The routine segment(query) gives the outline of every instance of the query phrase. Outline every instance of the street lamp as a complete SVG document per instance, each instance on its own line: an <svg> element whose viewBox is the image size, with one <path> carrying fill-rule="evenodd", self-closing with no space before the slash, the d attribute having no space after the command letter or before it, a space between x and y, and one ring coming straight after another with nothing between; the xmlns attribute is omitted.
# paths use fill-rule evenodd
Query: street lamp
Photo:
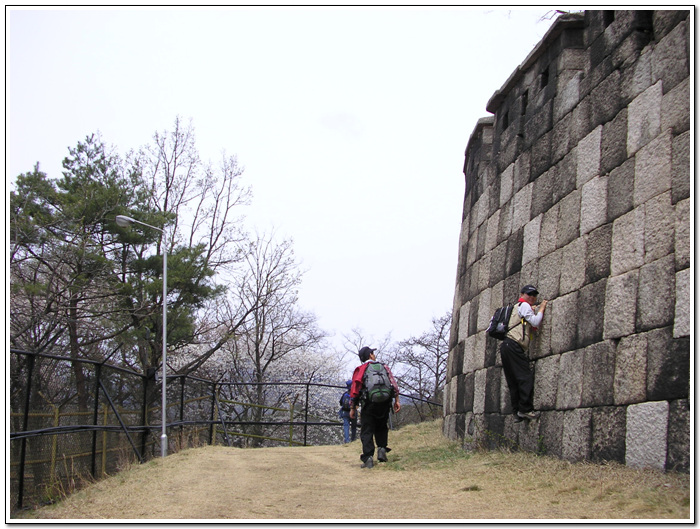
<svg viewBox="0 0 700 529"><path fill-rule="evenodd" d="M162 422L161 445L161 453L162 457L167 457L167 451L166 414L166 361L167 349L166 345L167 311L167 248L165 243L163 249L163 313L162 317L163 321L162 326ZM165 239L165 230L123 215L116 215L116 224L121 227L127 227L134 223L160 231Z"/></svg>

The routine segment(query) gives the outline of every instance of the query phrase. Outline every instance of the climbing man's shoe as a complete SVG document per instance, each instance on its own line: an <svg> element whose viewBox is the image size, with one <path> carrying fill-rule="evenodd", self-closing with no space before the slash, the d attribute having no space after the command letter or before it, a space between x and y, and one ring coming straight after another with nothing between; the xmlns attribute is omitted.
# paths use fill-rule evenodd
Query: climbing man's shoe
<svg viewBox="0 0 700 529"><path fill-rule="evenodd" d="M517 414L521 419L532 420L536 420L539 416L540 415L534 412L535 411L526 412L522 412L518 411Z"/></svg>

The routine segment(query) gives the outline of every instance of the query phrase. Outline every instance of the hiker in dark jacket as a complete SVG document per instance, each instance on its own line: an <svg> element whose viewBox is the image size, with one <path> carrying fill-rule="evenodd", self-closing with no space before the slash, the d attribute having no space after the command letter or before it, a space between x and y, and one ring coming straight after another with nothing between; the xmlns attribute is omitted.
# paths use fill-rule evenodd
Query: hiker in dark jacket
<svg viewBox="0 0 700 529"><path fill-rule="evenodd" d="M536 305L539 292L533 285L526 285L521 290L521 296L512 313L508 326L508 332L500 347L503 370L509 390L513 412L517 422L536 419L539 415L534 412L533 402L534 374L530 368L527 353L532 333L541 325L548 300L543 300L539 306Z"/></svg>
<svg viewBox="0 0 700 529"><path fill-rule="evenodd" d="M344 443L348 443L356 440L357 422L357 418L351 418L350 415L352 400L349 393L351 388L352 380L346 381L347 390L344 392L339 401L340 407L338 415L343 421L343 425Z"/></svg>
<svg viewBox="0 0 700 529"><path fill-rule="evenodd" d="M377 459L381 462L387 462L387 454L391 449L387 447L388 439L388 425L389 415L392 408L392 397L394 400L393 409L396 414L400 410L399 391L396 381L388 366L376 361L375 349L364 347L357 353L362 364L356 368L353 374L350 395L352 399L351 418L357 418L357 405L362 405L360 436L363 452L360 457L362 461L362 468L372 468L374 464L375 441L377 449ZM365 377L368 368L387 373L388 379L385 390L387 398L380 402L371 402L367 387L368 381ZM375 369L371 367L374 363L384 367L384 371L379 367Z"/></svg>

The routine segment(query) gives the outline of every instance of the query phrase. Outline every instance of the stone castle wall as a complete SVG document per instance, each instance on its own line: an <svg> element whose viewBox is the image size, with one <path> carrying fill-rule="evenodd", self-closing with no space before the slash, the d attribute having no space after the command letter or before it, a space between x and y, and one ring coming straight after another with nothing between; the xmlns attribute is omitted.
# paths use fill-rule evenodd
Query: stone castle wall
<svg viewBox="0 0 700 529"><path fill-rule="evenodd" d="M486 105L493 116L479 120L466 148L464 170L466 185L444 406L444 434L463 441L465 448L506 446L558 456L567 460L620 461L632 466L688 471L690 463L690 296L691 290L690 91L691 11L589 11L560 16L539 44ZM534 408L542 413L537 421L515 423L497 348L501 344L484 333L495 308L518 299L521 285L536 284L543 298L550 300L543 324L529 351L535 375Z"/></svg>

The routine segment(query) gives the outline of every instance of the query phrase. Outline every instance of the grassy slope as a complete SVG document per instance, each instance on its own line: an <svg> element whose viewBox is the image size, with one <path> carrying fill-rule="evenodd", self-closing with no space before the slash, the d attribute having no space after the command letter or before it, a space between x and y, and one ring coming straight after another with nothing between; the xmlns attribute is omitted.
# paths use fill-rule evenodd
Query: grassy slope
<svg viewBox="0 0 700 529"><path fill-rule="evenodd" d="M405 427L390 434L389 462L369 470L359 469L359 442L342 446L279 448L248 450L219 447L191 449L132 468L89 487L54 505L20 513L17 517L40 519L234 519L464 519L585 519L690 520L690 476L683 474L631 469L619 464L572 463L527 453L489 452L464 452L458 444L441 436L441 421ZM376 503L387 507L367 513L357 508L366 503L369 488Z"/></svg>

